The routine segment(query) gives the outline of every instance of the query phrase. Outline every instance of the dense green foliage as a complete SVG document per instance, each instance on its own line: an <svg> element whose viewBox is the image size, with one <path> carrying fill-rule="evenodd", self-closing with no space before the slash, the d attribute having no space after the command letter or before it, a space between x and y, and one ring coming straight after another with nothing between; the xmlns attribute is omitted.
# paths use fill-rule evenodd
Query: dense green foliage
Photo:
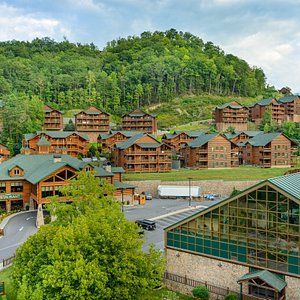
<svg viewBox="0 0 300 300"><path fill-rule="evenodd" d="M227 296L223 299L226 300L238 300L238 298L236 294L230 294L226 295Z"/></svg>
<svg viewBox="0 0 300 300"><path fill-rule="evenodd" d="M198 299L204 300L208 300L209 298L209 292L206 286L199 286L195 287L192 291L194 297Z"/></svg>
<svg viewBox="0 0 300 300"><path fill-rule="evenodd" d="M72 204L64 204L54 200L50 208L51 214L57 219L50 224L42 226L38 233L29 238L18 250L13 266L13 277L19 300L74 299L135 299L148 289L152 289L160 285L164 270L164 259L160 253L151 248L147 254L142 251L143 242L138 233L137 225L126 220L124 215L121 211L120 206L112 197L112 186L97 179L89 172L80 172L76 180L72 180L71 184L61 191L66 197L75 200Z"/></svg>
<svg viewBox="0 0 300 300"><path fill-rule="evenodd" d="M249 66L245 61L231 54L226 54L217 46L210 42L204 42L199 38L189 33L183 33L172 29L165 32L143 32L140 37L135 36L112 41L108 43L107 47L100 51L93 45L74 44L67 41L56 42L48 38L36 39L31 42L14 41L0 42L0 94L4 99L7 94L23 92L30 96L36 95L44 101L65 110L84 107L90 104L94 104L110 112L119 114L133 107L165 102L177 96L188 94L206 94L248 96L256 96L265 92L265 75L261 69Z"/></svg>

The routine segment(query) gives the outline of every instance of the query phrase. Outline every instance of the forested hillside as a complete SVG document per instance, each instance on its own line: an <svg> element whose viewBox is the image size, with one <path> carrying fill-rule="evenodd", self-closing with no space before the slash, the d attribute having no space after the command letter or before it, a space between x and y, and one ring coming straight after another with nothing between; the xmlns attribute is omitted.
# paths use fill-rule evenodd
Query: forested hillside
<svg viewBox="0 0 300 300"><path fill-rule="evenodd" d="M198 95L202 93L225 96L248 96L253 97L264 93L266 88L265 75L261 69L250 67L246 62L231 54L226 54L217 46L210 42L204 42L199 38L189 33L182 33L172 29L165 32L144 32L138 37L130 37L109 42L102 52L93 45L74 44L67 41L56 42L48 38L36 39L31 42L10 41L0 43L0 96L4 101L8 95L23 93L30 97L36 96L43 101L64 110L85 107L90 104L94 104L114 114L120 114L139 105L145 106L166 102L176 97L188 94Z"/></svg>

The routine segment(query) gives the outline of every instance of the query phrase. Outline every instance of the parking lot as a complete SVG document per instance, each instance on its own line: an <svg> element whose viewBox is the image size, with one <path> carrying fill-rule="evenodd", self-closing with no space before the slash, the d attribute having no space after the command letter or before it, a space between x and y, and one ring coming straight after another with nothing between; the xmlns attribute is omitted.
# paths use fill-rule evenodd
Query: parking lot
<svg viewBox="0 0 300 300"><path fill-rule="evenodd" d="M144 237L145 241L143 248L146 251L152 243L157 249L164 250L164 228L169 226L190 216L220 201L220 199L212 201L192 201L190 208L188 200L180 199L154 199L147 202L144 206L128 207L125 208L125 214L128 219L133 221L140 219L150 219L155 220L156 224L156 229L153 231L145 231Z"/></svg>

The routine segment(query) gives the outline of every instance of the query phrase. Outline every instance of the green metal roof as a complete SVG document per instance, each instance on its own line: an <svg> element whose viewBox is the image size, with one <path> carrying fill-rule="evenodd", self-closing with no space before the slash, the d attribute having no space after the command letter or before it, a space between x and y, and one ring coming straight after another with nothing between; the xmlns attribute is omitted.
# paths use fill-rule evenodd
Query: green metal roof
<svg viewBox="0 0 300 300"><path fill-rule="evenodd" d="M228 107L234 109L240 109L244 107L240 105L231 104L233 103L231 101L230 103L226 103L220 106L215 107L218 109L223 109Z"/></svg>
<svg viewBox="0 0 300 300"><path fill-rule="evenodd" d="M131 137L142 132L138 131L121 131L123 130L117 131L112 131L112 130L108 133L103 133L99 134L100 139L104 140L113 136L118 133L119 133L125 136L126 137Z"/></svg>
<svg viewBox="0 0 300 300"><path fill-rule="evenodd" d="M115 188L123 189L130 188L135 188L135 186L133 185L118 181L114 181L114 184Z"/></svg>
<svg viewBox="0 0 300 300"><path fill-rule="evenodd" d="M137 134L131 137L126 141L119 143L116 144L116 148L121 149L125 149L131 146L132 145L145 134L141 133L138 133L140 134Z"/></svg>
<svg viewBox="0 0 300 300"><path fill-rule="evenodd" d="M51 146L51 143L44 137L46 136L42 136L37 143L37 146Z"/></svg>
<svg viewBox="0 0 300 300"><path fill-rule="evenodd" d="M283 133L277 132L273 132L275 133L264 133L258 134L249 140L248 143L252 145L253 146L265 146L273 140L282 134Z"/></svg>
<svg viewBox="0 0 300 300"><path fill-rule="evenodd" d="M148 115L154 117L157 115L153 114L147 113L143 111L140 109L136 109L128 113L123 115L123 117L125 116L138 117L142 117L146 115Z"/></svg>
<svg viewBox="0 0 300 300"><path fill-rule="evenodd" d="M188 146L192 148L199 147L200 147L204 145L212 139L218 135L218 133L214 133L210 134L205 134L201 135L198 137L193 141L187 143Z"/></svg>
<svg viewBox="0 0 300 300"><path fill-rule="evenodd" d="M112 174L113 173L125 173L125 169L124 171L123 167L111 167Z"/></svg>
<svg viewBox="0 0 300 300"><path fill-rule="evenodd" d="M93 166L95 172L95 176L104 177L110 176L111 177L115 175L113 173L108 171L102 167Z"/></svg>
<svg viewBox="0 0 300 300"><path fill-rule="evenodd" d="M278 102L275 98L266 98L268 99L263 99L255 103L254 103L253 107L255 105L266 106L271 104L274 99L279 106L281 104L279 103Z"/></svg>
<svg viewBox="0 0 300 300"><path fill-rule="evenodd" d="M62 139L66 138L74 134L79 136L88 141L89 139L88 135L83 133L81 133L74 131L38 131L35 133L24 134L24 139L27 141L39 135L44 134L52 138L59 139L61 138Z"/></svg>
<svg viewBox="0 0 300 300"><path fill-rule="evenodd" d="M258 270L260 271L251 272L242 276L238 281L239 282L243 281L247 281L251 279L259 278L260 279L279 292L283 290L286 286L287 285L285 281L277 275L267 270Z"/></svg>
<svg viewBox="0 0 300 300"><path fill-rule="evenodd" d="M138 145L142 148L156 148L162 145L161 143L139 143Z"/></svg>
<svg viewBox="0 0 300 300"><path fill-rule="evenodd" d="M273 178L268 179L268 181L276 186L280 189L286 192L291 195L300 200L300 172L292 174L291 174Z"/></svg>
<svg viewBox="0 0 300 300"><path fill-rule="evenodd" d="M279 99L278 102L283 103L288 103L292 102L298 98L300 97L296 95L289 95L291 96L286 96Z"/></svg>

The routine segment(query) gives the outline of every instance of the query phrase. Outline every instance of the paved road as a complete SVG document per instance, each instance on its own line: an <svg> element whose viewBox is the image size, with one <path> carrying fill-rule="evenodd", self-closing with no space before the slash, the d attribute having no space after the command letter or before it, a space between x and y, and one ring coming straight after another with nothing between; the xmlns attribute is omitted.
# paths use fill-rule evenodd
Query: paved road
<svg viewBox="0 0 300 300"><path fill-rule="evenodd" d="M152 231L146 231L144 236L145 242L143 248L146 252L148 249L152 243L157 249L164 250L164 228L168 226L184 219L220 201L221 200L210 201L196 202L192 202L192 207L193 205L202 206L198 208L193 208L187 211L181 212L176 213L176 211L181 210L188 207L188 201L179 199L175 200L159 199L155 199L151 201L147 201L145 206L141 207L126 208L125 213L126 217L131 220L134 220L146 218L149 219L158 217L170 213L175 213L165 217L160 218L156 220L156 230Z"/></svg>
<svg viewBox="0 0 300 300"><path fill-rule="evenodd" d="M5 228L4 236L0 238L0 263L4 259L12 256L15 252L18 247L27 240L29 236L37 232L37 229L35 225L36 219L36 211L30 211L32 212L27 212L23 214L17 215L11 219L8 223Z"/></svg>

